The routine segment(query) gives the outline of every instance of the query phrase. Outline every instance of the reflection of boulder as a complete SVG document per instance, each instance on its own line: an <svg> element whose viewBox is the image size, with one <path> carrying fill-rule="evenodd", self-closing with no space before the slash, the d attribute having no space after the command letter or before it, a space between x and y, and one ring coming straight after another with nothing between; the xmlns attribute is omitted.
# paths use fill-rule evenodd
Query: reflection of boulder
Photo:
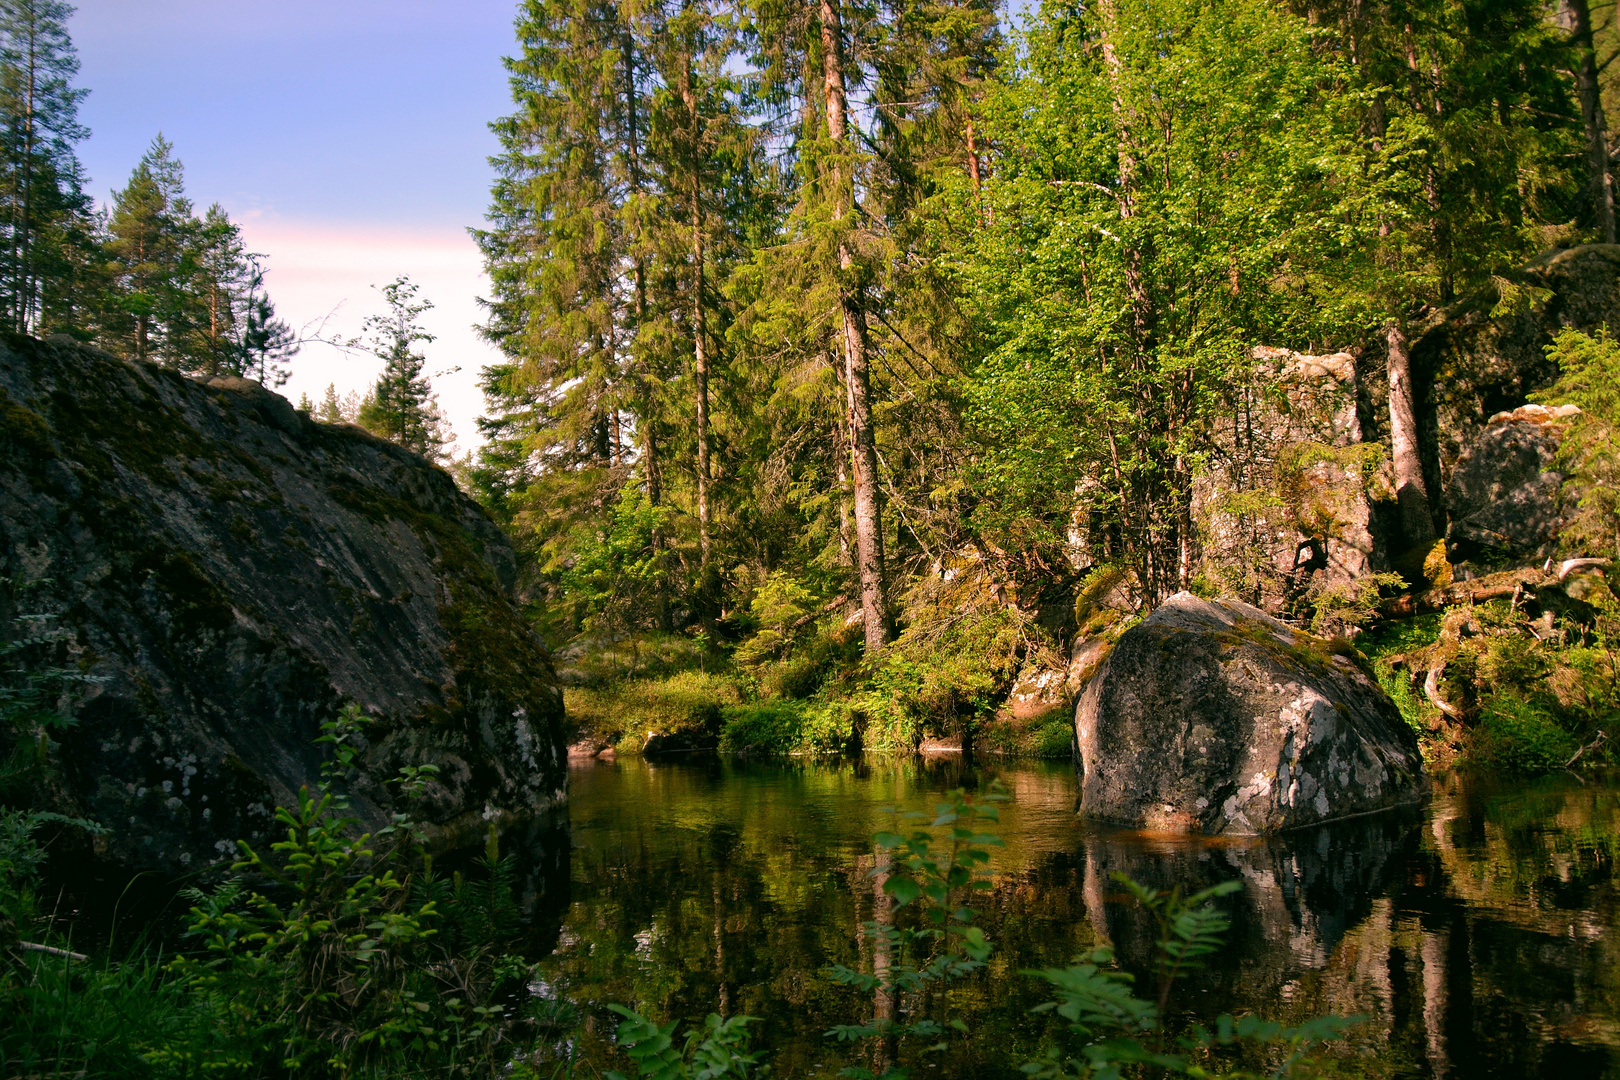
<svg viewBox="0 0 1620 1080"><path fill-rule="evenodd" d="M1218 903L1231 920L1222 951L1208 962L1212 978L1240 977L1245 1000L1260 1001L1306 972L1324 969L1340 941L1366 919L1418 843L1418 821L1413 812L1368 817L1236 843L1201 838L1100 831L1087 839L1085 876L1087 917L1100 937L1112 943L1126 968L1147 972L1155 960L1157 932L1149 916L1111 877L1119 872L1148 887L1166 890L1180 886L1184 894L1228 880L1241 880L1243 889Z"/></svg>
<svg viewBox="0 0 1620 1080"><path fill-rule="evenodd" d="M1075 720L1083 768L1082 811L1093 819L1143 828L1244 835L1308 825L1414 802L1422 796L1423 767L1415 736L1379 687L1347 657L1332 652L1329 643L1302 633L1247 605L1231 601L1210 602L1183 592L1169 599L1142 623L1122 635L1079 700Z"/></svg>
<svg viewBox="0 0 1620 1080"><path fill-rule="evenodd" d="M571 859L572 846L568 810L563 807L553 812L534 816L509 828L500 836L500 852L512 856L515 872L513 890L522 918L517 939L502 946L525 956L542 958L555 948L559 931L571 901Z"/></svg>
<svg viewBox="0 0 1620 1080"><path fill-rule="evenodd" d="M1447 553L1452 562L1514 563L1538 561L1553 551L1561 519L1556 497L1564 477L1551 467L1564 429L1557 421L1579 412L1573 405L1550 410L1534 404L1494 416L1457 462L1444 495L1450 524L1447 533Z"/></svg>

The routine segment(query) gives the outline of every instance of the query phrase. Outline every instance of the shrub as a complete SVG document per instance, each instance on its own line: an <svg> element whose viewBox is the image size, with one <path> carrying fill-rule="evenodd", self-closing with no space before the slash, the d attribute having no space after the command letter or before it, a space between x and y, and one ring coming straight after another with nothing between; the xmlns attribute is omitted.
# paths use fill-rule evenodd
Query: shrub
<svg viewBox="0 0 1620 1080"><path fill-rule="evenodd" d="M1544 772L1563 767L1580 747L1577 739L1559 723L1555 715L1543 704L1507 693L1494 696L1486 707L1474 736L1474 755L1477 760L1499 767L1529 773Z"/></svg>

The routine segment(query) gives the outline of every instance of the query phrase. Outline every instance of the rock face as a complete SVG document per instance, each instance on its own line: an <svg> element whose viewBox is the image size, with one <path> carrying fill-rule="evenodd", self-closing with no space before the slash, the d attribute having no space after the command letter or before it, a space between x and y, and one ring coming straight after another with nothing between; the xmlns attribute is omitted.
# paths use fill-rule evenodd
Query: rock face
<svg viewBox="0 0 1620 1080"><path fill-rule="evenodd" d="M1195 482L1193 512L1200 525L1204 570L1226 588L1275 610L1288 606L1312 586L1345 585L1384 567L1375 537L1374 502L1383 495L1365 445L1357 405L1358 385L1354 359L1349 353L1312 355L1271 348L1256 348L1253 379L1229 388L1229 410L1215 422L1213 466Z"/></svg>
<svg viewBox="0 0 1620 1080"><path fill-rule="evenodd" d="M509 820L561 805L565 780L561 699L548 655L511 600L515 558L504 536L440 469L355 427L318 425L257 383L232 378L201 382L76 346L6 338L0 350L0 562L5 574L44 582L26 602L54 611L80 667L101 680L72 709L77 724L62 736L50 798L60 809L104 823L103 855L124 866L176 871L231 858L236 838L263 838L272 831L271 810L320 777L319 725L352 701L370 715L358 772L348 783L356 812L374 826L387 820L396 800L388 781L405 765L434 764L441 770L414 811L448 845L479 838L489 821Z"/></svg>
<svg viewBox="0 0 1620 1080"><path fill-rule="evenodd" d="M1548 388L1557 378L1557 367L1544 350L1561 328L1570 327L1590 332L1620 324L1620 245L1590 244L1550 251L1499 279L1499 283L1460 301L1412 342L1411 355L1417 392L1420 433L1430 494L1443 491L1458 461L1496 414L1522 406L1531 393ZM1368 386L1383 385L1382 359L1375 359L1374 368L1361 373ZM1377 426L1387 425L1387 412Z"/></svg>
<svg viewBox="0 0 1620 1080"><path fill-rule="evenodd" d="M1448 518L1447 555L1453 564L1520 564L1541 559L1553 552L1563 519L1556 500L1564 477L1551 467L1564 430L1560 421L1580 412L1573 405L1550 409L1532 404L1494 416L1456 464L1444 496Z"/></svg>
<svg viewBox="0 0 1620 1080"><path fill-rule="evenodd" d="M1248 605L1232 601L1211 602L1180 592L1120 637L1081 697L1075 719L1083 770L1082 811L1091 818L1138 828L1246 835L1304 826L1415 802L1422 796L1424 775L1416 737L1378 686L1345 657L1330 652L1328 643L1298 632Z"/></svg>

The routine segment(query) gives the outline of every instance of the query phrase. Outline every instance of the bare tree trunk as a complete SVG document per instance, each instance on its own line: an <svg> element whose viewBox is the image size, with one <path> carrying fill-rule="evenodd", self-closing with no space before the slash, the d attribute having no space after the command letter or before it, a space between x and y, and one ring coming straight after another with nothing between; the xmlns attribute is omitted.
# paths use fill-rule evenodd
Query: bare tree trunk
<svg viewBox="0 0 1620 1080"><path fill-rule="evenodd" d="M839 242L839 271L845 279L840 290L840 305L843 325L853 473L857 568L859 575L866 648L869 652L881 648L887 638L888 622L884 583L884 558L877 484L877 465L874 433L872 428L868 330L861 292L849 279L855 263L847 241ZM835 0L820 0L821 39L828 135L840 156L848 149L847 103L842 58L843 46L840 14ZM834 221L841 221L850 209L845 200L853 194L851 180L840 161L833 169Z"/></svg>
<svg viewBox="0 0 1620 1080"><path fill-rule="evenodd" d="M981 186L981 170L978 147L977 147L973 122L969 119L966 125L966 145L968 152L967 163L972 190L975 195L979 194Z"/></svg>
<svg viewBox="0 0 1620 1080"><path fill-rule="evenodd" d="M1588 0L1562 0L1563 14L1579 54L1575 72L1577 93L1583 116L1588 146L1589 188L1593 196L1596 221L1605 243L1616 243L1616 234L1613 175L1609 167L1609 151Z"/></svg>
<svg viewBox="0 0 1620 1080"><path fill-rule="evenodd" d="M1414 395L1407 339L1401 325L1392 321L1386 327L1391 447L1398 501L1406 543L1412 547L1432 543L1435 537L1433 518L1425 481L1419 448Z"/></svg>
<svg viewBox="0 0 1620 1080"><path fill-rule="evenodd" d="M697 493L701 565L706 567L710 561L711 541L711 454L709 434L709 362L706 338L706 317L703 299L704 275L704 250L699 201L694 184L692 210L694 215L693 234L693 258L695 267L693 329L696 407L697 469Z"/></svg>
<svg viewBox="0 0 1620 1080"><path fill-rule="evenodd" d="M697 453L697 495L701 568L709 566L711 551L711 456L709 434L709 363L704 292L705 281L701 159L702 149L698 132L700 124L692 68L692 58L689 53L683 60L680 86L690 138L688 149L690 178L689 207L692 229L692 259L694 274L692 302L692 331L694 354L694 381Z"/></svg>
<svg viewBox="0 0 1620 1080"><path fill-rule="evenodd" d="M1108 70L1117 130L1118 168L1117 206L1121 221L1126 222L1134 217L1134 197L1137 184L1138 165L1133 132L1136 116L1126 96L1123 65L1116 47L1118 32L1118 13L1114 0L1099 0L1097 8L1102 21L1101 43L1105 66ZM1133 321L1139 349L1151 344L1154 318L1143 269L1143 253L1134 245L1128 244L1125 251L1125 276L1132 307Z"/></svg>

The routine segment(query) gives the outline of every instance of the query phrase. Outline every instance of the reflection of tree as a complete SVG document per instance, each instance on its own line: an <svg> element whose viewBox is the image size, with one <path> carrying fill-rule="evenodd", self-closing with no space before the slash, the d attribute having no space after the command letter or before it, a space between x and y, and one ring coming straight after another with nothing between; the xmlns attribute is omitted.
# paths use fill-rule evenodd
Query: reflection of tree
<svg viewBox="0 0 1620 1080"><path fill-rule="evenodd" d="M974 905L997 948L989 969L953 986L948 1005L975 1032L927 1071L940 1076L1009 1075L1038 1052L1044 1026L1026 1013L1046 995L1019 971L1063 964L1106 938L1126 968L1147 977L1152 934L1134 922L1133 904L1108 875L1119 869L1153 886L1194 888L1235 877L1245 886L1231 901L1230 946L1190 980L1181 1000L1206 1017L1224 1010L1273 1016L1288 1023L1329 1012L1369 1017L1351 1038L1383 1071L1451 1076L1585 1075L1577 1068L1547 1072L1556 1055L1597 1053L1597 1045L1620 1046L1620 964L1613 936L1620 917L1612 873L1620 838L1620 793L1571 781L1495 798L1461 789L1445 792L1422 823L1384 816L1250 844L1132 836L1072 826L1072 781L1042 771L999 769L1016 793L992 890ZM666 1021L717 1012L761 1016L758 1045L770 1046L777 1076L837 1071L849 1054L822 1036L831 1026L873 1014L904 1021L939 1004L833 988L821 974L831 962L876 974L895 961L861 924L895 925L867 838L886 823L878 809L954 779L908 763L869 758L860 769L812 762L790 767L741 762L633 770L606 800L575 801L574 896L561 946L542 975L599 1017L602 1002L620 1001ZM594 1020L580 1058L608 1068L610 1024ZM1072 830L1057 843L1030 825L1038 810Z"/></svg>

